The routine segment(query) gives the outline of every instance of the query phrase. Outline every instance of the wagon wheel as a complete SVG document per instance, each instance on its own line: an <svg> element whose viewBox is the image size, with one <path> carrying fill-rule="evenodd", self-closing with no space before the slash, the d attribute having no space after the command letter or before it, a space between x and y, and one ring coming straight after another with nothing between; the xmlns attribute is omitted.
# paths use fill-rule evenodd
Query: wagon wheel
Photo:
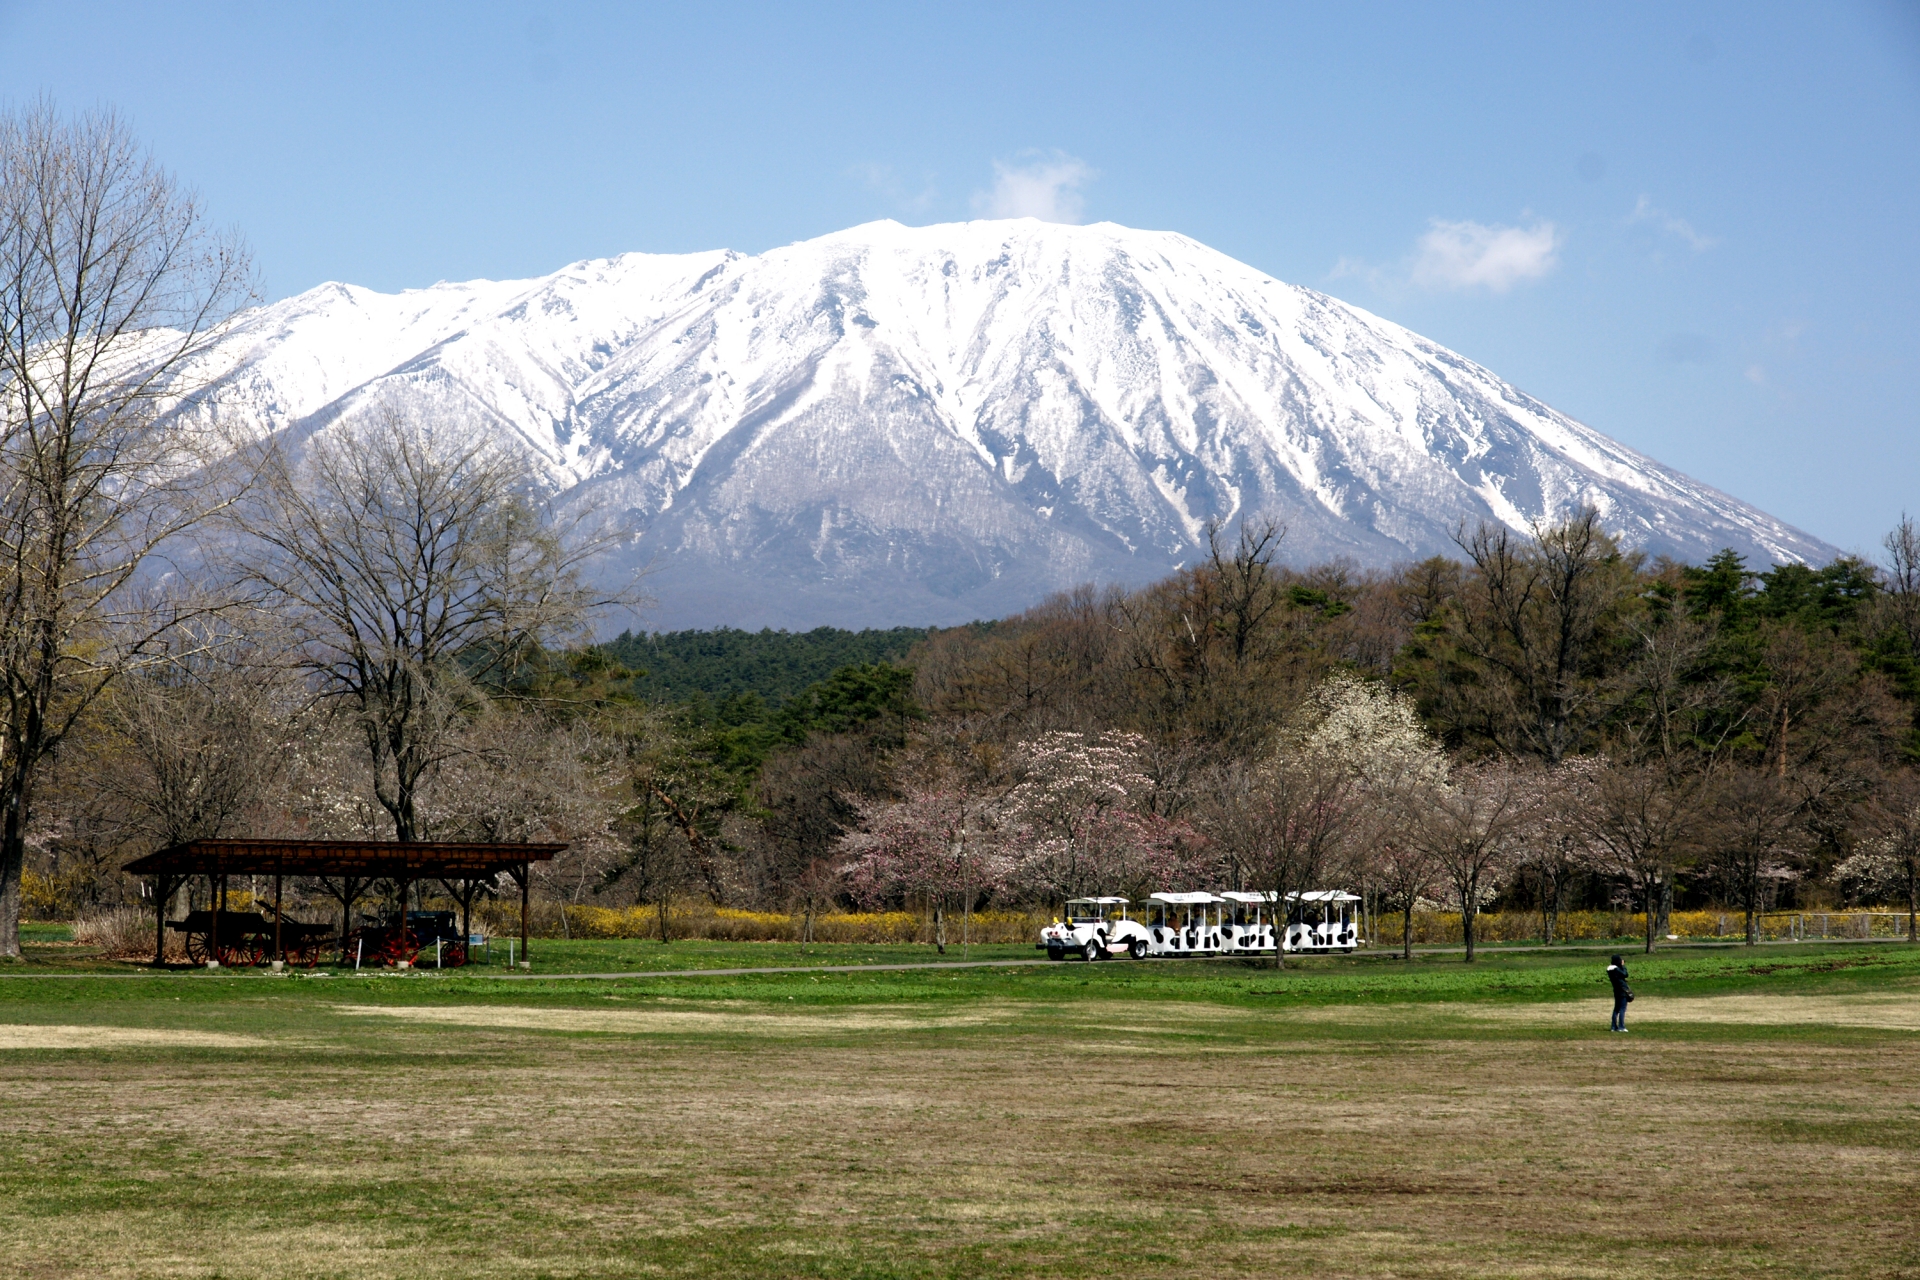
<svg viewBox="0 0 1920 1280"><path fill-rule="evenodd" d="M185 938L185 951L190 962L199 965L204 965L210 957L209 936L203 932L187 932Z"/></svg>
<svg viewBox="0 0 1920 1280"><path fill-rule="evenodd" d="M412 962L416 957L415 950L406 946L404 938L397 932L390 932L380 940L374 951L375 962L382 965L395 965L402 961Z"/></svg>

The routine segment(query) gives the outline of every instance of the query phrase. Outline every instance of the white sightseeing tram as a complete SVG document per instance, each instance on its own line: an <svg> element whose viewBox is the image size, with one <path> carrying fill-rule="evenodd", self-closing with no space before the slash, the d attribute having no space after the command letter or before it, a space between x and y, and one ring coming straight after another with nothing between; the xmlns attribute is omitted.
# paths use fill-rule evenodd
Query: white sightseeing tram
<svg viewBox="0 0 1920 1280"><path fill-rule="evenodd" d="M1242 892L1160 892L1149 895L1138 920L1129 915L1130 900L1118 896L1069 899L1062 917L1041 931L1039 946L1057 961L1076 955L1092 961L1125 953L1135 959L1178 956L1252 956L1273 954L1277 943L1288 953L1352 952L1359 943L1358 896L1333 889L1288 893L1284 912L1277 909L1276 894Z"/></svg>

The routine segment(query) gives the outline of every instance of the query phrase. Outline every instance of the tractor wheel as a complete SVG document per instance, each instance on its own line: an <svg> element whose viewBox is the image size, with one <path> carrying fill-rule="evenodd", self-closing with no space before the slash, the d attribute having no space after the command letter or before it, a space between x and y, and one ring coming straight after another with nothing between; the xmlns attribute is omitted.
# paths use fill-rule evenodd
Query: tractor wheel
<svg viewBox="0 0 1920 1280"><path fill-rule="evenodd" d="M440 953L440 963L442 968L455 968L464 966L467 961L465 944L458 942L444 944Z"/></svg>
<svg viewBox="0 0 1920 1280"><path fill-rule="evenodd" d="M1147 959L1149 950L1147 942L1143 939L1134 938L1129 945L1129 954L1135 961Z"/></svg>

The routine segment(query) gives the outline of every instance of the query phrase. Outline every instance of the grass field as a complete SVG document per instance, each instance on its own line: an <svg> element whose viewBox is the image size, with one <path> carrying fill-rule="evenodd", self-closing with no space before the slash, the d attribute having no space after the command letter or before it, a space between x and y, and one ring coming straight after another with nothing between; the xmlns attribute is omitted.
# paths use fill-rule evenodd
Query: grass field
<svg viewBox="0 0 1920 1280"><path fill-rule="evenodd" d="M904 972L515 981L501 971L327 978L239 973L148 974L103 962L42 930L26 963L0 969L0 1256L13 1276L1279 1276L1891 1276L1920 1274L1920 955L1898 944L1688 949L1629 959L1638 993L1628 1037L1607 1034L1603 960L1592 953L1493 952L1469 968L1455 957L1322 959L1276 971L1227 962L1126 962ZM926 948L535 942L540 971L931 959Z"/></svg>

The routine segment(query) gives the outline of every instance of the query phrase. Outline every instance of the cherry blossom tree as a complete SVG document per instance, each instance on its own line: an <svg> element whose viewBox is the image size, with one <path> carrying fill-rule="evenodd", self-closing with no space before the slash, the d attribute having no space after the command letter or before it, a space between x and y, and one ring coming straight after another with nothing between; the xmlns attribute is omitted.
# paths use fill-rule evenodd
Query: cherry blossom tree
<svg viewBox="0 0 1920 1280"><path fill-rule="evenodd" d="M983 793L949 781L946 786L911 789L898 801L852 800L860 821L857 829L842 837L838 847L849 859L842 871L854 898L870 908L915 896L935 903L935 946L945 954L945 903L957 896L965 905L969 935L972 902L981 894L996 892L1006 884L1011 864L1002 845L998 807Z"/></svg>

